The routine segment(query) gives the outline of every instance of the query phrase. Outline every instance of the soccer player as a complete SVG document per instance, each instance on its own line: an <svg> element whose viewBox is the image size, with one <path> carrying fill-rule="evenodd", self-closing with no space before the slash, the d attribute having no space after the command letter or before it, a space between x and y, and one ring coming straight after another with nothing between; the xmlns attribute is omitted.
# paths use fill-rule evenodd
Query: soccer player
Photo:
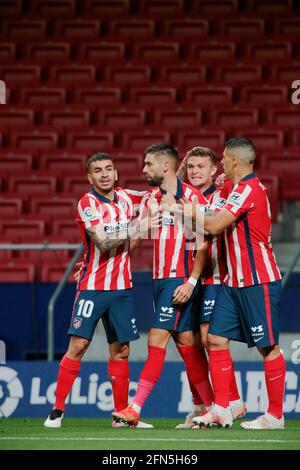
<svg viewBox="0 0 300 470"><path fill-rule="evenodd" d="M102 319L109 345L108 373L111 378L115 409L120 410L127 406L128 400L129 374L128 358L129 354L129 342L139 338L133 311L132 286L129 251L130 225L134 217L134 205L139 204L145 193L119 188L114 189L117 173L111 155L104 153L98 153L87 159L88 181L93 187L79 200L76 220L84 248L84 264L78 284L69 331L70 338L69 347L60 364L56 390L56 399L52 410L44 424L47 427L61 427L65 406L65 401L80 370L81 360L91 341L99 319ZM154 427L140 421L138 427ZM118 427L117 423L113 422L113 427Z"/></svg>
<svg viewBox="0 0 300 470"><path fill-rule="evenodd" d="M202 261L203 267L201 278L201 289L195 300L195 314L200 325L201 341L202 345L207 349L207 336L210 320L221 285L227 273L225 257L225 247L223 234L209 238L207 250L202 251L203 259ZM217 171L217 162L215 153L212 149L205 147L195 147L187 153L180 166L177 172L177 176L184 181L185 177L189 183L203 194L210 204L218 202L219 206L224 200L224 188L218 188L214 183L214 177ZM231 372L230 397L230 406L234 421L244 416L246 412L246 408L239 394L236 382L233 363ZM177 425L178 429L196 427L193 418L200 415L203 410L201 406L201 400L197 391L189 379L189 384L191 389L193 400L193 408L188 414L184 423Z"/></svg>
<svg viewBox="0 0 300 470"><path fill-rule="evenodd" d="M241 137L229 139L226 143L222 161L226 176L234 181L234 187L227 199L225 206L214 217L204 216L204 228L210 234L217 235L225 231L225 238L228 273L217 299L209 328L208 339L209 357L211 377L215 394L215 404L211 410L198 418L193 418L197 425L209 427L216 425L228 428L233 424L229 404L229 397L232 363L229 348L229 340L245 341L250 348L256 346L263 358L267 391L269 402L266 412L255 420L241 423L243 429L284 429L283 404L286 367L284 358L279 348L279 306L281 286L281 277L271 245L271 214L266 189L253 172L253 166L256 156L255 146L251 140ZM194 208L189 207L190 215L195 216Z"/></svg>
<svg viewBox="0 0 300 470"><path fill-rule="evenodd" d="M195 328L192 313L192 304L197 291L196 284L201 272L198 270L197 255L194 257L195 240L188 237L185 228L175 220L172 212L163 209L162 201L167 191L173 194L177 202L183 198L192 201L197 197L203 208L208 203L202 194L176 177L176 165L179 157L177 149L170 144L162 143L152 145L145 150L144 168L142 172L146 175L150 186L159 186L145 197L142 203L153 211L153 206L158 205L161 211L161 224L154 239L154 249L153 282L155 311L153 323L149 333L148 344L148 356L140 377L136 394L130 405L123 410L112 414L115 419L129 423L138 423L142 406L149 395L160 376L163 368L167 345L171 337L175 340L177 348L184 362L190 379L197 390L205 406L209 408L213 401L213 393L208 377L208 367L205 352L198 349L195 343L193 332Z"/></svg>

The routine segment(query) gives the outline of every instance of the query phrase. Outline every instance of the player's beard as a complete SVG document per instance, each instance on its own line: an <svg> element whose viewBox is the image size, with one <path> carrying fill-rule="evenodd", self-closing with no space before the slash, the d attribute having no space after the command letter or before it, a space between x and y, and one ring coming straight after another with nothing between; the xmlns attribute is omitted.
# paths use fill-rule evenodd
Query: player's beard
<svg viewBox="0 0 300 470"><path fill-rule="evenodd" d="M152 187L159 186L162 184L164 178L163 177L163 176L160 177L156 176L154 177L150 180L148 182L149 186L154 186Z"/></svg>

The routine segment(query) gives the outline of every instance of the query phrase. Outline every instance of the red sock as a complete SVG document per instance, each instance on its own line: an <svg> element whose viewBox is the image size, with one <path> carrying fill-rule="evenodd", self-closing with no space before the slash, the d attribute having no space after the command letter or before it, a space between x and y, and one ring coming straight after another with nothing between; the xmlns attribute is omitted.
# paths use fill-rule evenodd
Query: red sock
<svg viewBox="0 0 300 470"><path fill-rule="evenodd" d="M230 390L229 397L230 401L240 400L240 396L237 385L235 375L234 364L232 360L231 378L230 385Z"/></svg>
<svg viewBox="0 0 300 470"><path fill-rule="evenodd" d="M64 411L65 405L65 401L67 397L71 390L73 384L75 380L79 373L80 369L81 361L79 360L73 360L69 358L65 355L62 359L60 363L58 376L56 390L56 399L54 404L53 409L59 409Z"/></svg>
<svg viewBox="0 0 300 470"><path fill-rule="evenodd" d="M277 418L281 418L283 413L284 388L285 382L286 366L284 358L281 353L276 359L269 361L264 360L265 377L266 383L269 402L269 406L267 412L273 416Z"/></svg>
<svg viewBox="0 0 300 470"><path fill-rule="evenodd" d="M187 376L191 393L192 395L192 400L194 405L202 405L203 403L203 402L197 390L193 384L190 378L188 373L187 372Z"/></svg>
<svg viewBox="0 0 300 470"><path fill-rule="evenodd" d="M163 368L166 352L167 349L153 346L148 346L148 355L147 359L140 376L138 387L136 394L132 402L136 404L141 408L151 392L155 384L159 378L161 374Z"/></svg>
<svg viewBox="0 0 300 470"><path fill-rule="evenodd" d="M229 396L231 377L232 365L232 361L229 349L224 350L215 350L209 351L209 355L211 378L215 395L215 403L225 408L229 407Z"/></svg>
<svg viewBox="0 0 300 470"><path fill-rule="evenodd" d="M187 371L189 377L193 384L197 390L205 406L211 406L214 400L214 396L208 375L208 365L206 356L204 350L199 350L195 345L189 346L178 346L178 350L185 364Z"/></svg>
<svg viewBox="0 0 300 470"><path fill-rule="evenodd" d="M108 372L111 382L112 386L112 390L114 401L115 410L119 411L127 407L128 401L129 377L129 369L128 360L113 360L109 357L108 366Z"/></svg>

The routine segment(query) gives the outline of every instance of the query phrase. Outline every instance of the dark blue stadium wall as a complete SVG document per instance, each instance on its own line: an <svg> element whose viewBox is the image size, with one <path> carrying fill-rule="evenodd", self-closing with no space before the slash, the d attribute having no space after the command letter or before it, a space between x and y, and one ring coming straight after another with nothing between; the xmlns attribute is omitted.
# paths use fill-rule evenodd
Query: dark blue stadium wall
<svg viewBox="0 0 300 470"><path fill-rule="evenodd" d="M56 285L52 283L38 283L34 284L26 283L1 283L0 288L1 303L0 312L0 340L5 341L7 349L7 360L21 360L27 358L33 359L38 358L44 358L47 350L47 305ZM139 331L146 331L150 328L153 309L152 298L151 273L145 272L134 273L134 288L135 310ZM292 276L282 295L281 310L281 332L300 332L300 305L299 301L300 279L300 274L298 273ZM59 299L55 309L55 351L58 355L64 353L68 342L67 334L75 291L75 284L68 284Z"/></svg>

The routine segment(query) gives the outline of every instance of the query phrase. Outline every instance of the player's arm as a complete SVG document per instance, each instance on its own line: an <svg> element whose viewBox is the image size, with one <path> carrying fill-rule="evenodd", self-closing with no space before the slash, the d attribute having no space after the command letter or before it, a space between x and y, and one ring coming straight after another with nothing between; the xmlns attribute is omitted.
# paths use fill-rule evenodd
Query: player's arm
<svg viewBox="0 0 300 470"><path fill-rule="evenodd" d="M193 269L191 275L187 281L183 284L179 286L174 290L173 299L173 304L179 304L186 303L190 298L198 281L206 263L208 246L208 241L206 240L202 245L200 249L196 253L194 261Z"/></svg>
<svg viewBox="0 0 300 470"><path fill-rule="evenodd" d="M109 234L105 233L103 226L100 224L96 224L98 225L93 225L85 229L90 238L96 246L101 252L107 252L124 244L128 238L127 231L125 236L120 232L117 237L116 234Z"/></svg>
<svg viewBox="0 0 300 470"><path fill-rule="evenodd" d="M221 233L236 221L236 217L232 214L226 209L222 209L222 210L218 212L210 211L207 212L204 217L204 228L206 232L212 235L217 235Z"/></svg>

